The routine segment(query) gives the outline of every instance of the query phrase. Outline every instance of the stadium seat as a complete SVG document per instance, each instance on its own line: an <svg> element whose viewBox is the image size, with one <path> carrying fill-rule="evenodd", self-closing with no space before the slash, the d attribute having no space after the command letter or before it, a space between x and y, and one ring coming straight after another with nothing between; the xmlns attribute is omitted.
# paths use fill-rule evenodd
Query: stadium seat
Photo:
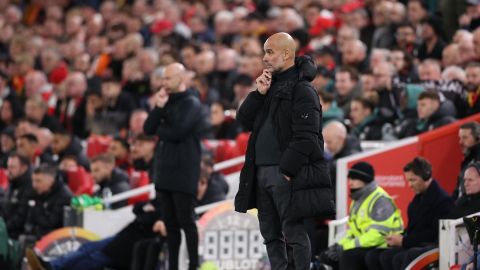
<svg viewBox="0 0 480 270"><path fill-rule="evenodd" d="M130 184L132 188L133 189L148 185L150 184L150 180L147 172L145 171L141 171L129 170L130 182ZM148 193L133 197L129 199L128 200L128 204L131 205L139 202L148 201L149 199L149 195Z"/></svg>
<svg viewBox="0 0 480 270"><path fill-rule="evenodd" d="M74 194L75 195L79 195L84 194L93 195L94 182L93 178L82 166L78 166L75 170L68 171L66 174L67 178L67 182L70 189Z"/></svg>
<svg viewBox="0 0 480 270"><path fill-rule="evenodd" d="M7 189L9 185L8 176L7 170L3 169L0 169L0 189L6 190Z"/></svg>
<svg viewBox="0 0 480 270"><path fill-rule="evenodd" d="M87 154L88 158L91 158L99 154L106 153L112 140L112 137L108 136L92 135L87 140Z"/></svg>

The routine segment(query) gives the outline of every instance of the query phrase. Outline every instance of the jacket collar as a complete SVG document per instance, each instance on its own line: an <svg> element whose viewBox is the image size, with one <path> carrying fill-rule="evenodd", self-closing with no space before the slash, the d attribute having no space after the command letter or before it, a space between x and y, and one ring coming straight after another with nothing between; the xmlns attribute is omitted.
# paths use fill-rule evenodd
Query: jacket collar
<svg viewBox="0 0 480 270"><path fill-rule="evenodd" d="M173 93L169 95L169 100L174 101L181 99L188 96L192 94L192 90L190 89L188 89L182 92L174 93Z"/></svg>
<svg viewBox="0 0 480 270"><path fill-rule="evenodd" d="M480 192L478 193L469 195L465 195L465 196L467 200L467 201L471 202L472 201L480 200Z"/></svg>
<svg viewBox="0 0 480 270"><path fill-rule="evenodd" d="M417 197L422 200L429 200L434 198L437 197L438 189L439 191L439 186L436 180L432 179L432 181L429 187L422 193L416 195L415 197Z"/></svg>
<svg viewBox="0 0 480 270"><path fill-rule="evenodd" d="M49 191L43 194L36 194L36 197L41 200L45 200L55 194L62 188L63 188L63 184L61 176L58 176L55 180L52 186Z"/></svg>
<svg viewBox="0 0 480 270"><path fill-rule="evenodd" d="M30 177L31 171L30 169L26 169L28 170L23 174L19 176L12 181L10 181L11 189L18 189L26 186L30 184L31 186L31 181Z"/></svg>
<svg viewBox="0 0 480 270"><path fill-rule="evenodd" d="M355 127L354 126L354 130L353 130L355 134L360 135L365 128L367 126L371 123L376 120L376 113L374 112L368 116L360 123Z"/></svg>
<svg viewBox="0 0 480 270"><path fill-rule="evenodd" d="M365 186L359 190L356 191L351 194L352 201L353 200L358 201L364 199L370 195L377 187L377 183L375 181L371 181L373 182L369 183Z"/></svg>
<svg viewBox="0 0 480 270"><path fill-rule="evenodd" d="M293 79L298 78L298 74L295 65L294 65L289 68L281 72L277 73L274 74L272 78L272 83L275 82L281 82L288 81Z"/></svg>

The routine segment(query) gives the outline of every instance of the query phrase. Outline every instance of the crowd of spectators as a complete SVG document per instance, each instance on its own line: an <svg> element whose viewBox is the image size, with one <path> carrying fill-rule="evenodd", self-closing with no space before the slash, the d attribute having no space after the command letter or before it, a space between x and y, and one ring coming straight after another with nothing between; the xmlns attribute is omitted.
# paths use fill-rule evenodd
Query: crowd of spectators
<svg viewBox="0 0 480 270"><path fill-rule="evenodd" d="M206 121L204 139L237 140L237 144L245 144L241 126L235 120L235 111L250 91L255 90L255 80L263 71L263 44L267 37L276 32L289 32L297 44L297 55L310 55L317 63L317 76L313 82L322 104L326 156L333 164L336 159L361 151L360 140L394 140L419 134L480 112L480 61L480 2L475 0L400 0L396 1L378 0L231 0L180 1L164 0L46 0L0 1L0 167L0 187L8 186L1 179L9 179L10 187L0 190L5 200L19 202L25 194L36 193L34 200L47 200L51 191L63 192L62 198L85 193L104 197L148 183L156 138L143 135L143 124L154 105L152 96L162 87L165 65L180 61L188 71L184 79L187 86L195 91L203 106L202 116ZM204 189L211 172L202 174L199 190L215 198L218 194ZM62 224L53 221L50 228L29 228L37 237ZM2 216L13 223L11 209L2 206ZM214 161L231 155L217 151ZM25 228L14 227L15 237L24 232ZM44 190L35 183L42 180L48 188ZM221 180L217 190L227 193Z"/></svg>

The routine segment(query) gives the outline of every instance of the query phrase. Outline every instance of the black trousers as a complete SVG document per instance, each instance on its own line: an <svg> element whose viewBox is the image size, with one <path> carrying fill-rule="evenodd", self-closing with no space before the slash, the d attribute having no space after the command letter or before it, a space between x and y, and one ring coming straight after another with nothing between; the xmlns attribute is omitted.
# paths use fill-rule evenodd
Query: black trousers
<svg viewBox="0 0 480 270"><path fill-rule="evenodd" d="M367 266L365 262L365 257L367 253L372 249L370 248L355 248L353 249L352 249L341 252L339 262L339 269L342 270L366 270Z"/></svg>
<svg viewBox="0 0 480 270"><path fill-rule="evenodd" d="M291 195L291 185L282 175L278 166L259 166L257 169L257 205L260 230L265 242L272 270L283 270L287 269L304 270L310 269L311 248L308 236L302 220L291 218L289 214L289 206ZM291 251L287 253L287 244ZM288 253L292 254L290 259Z"/></svg>
<svg viewBox="0 0 480 270"><path fill-rule="evenodd" d="M164 215L164 220L167 231L167 240L169 255L169 270L178 270L179 249L181 242L181 234L180 229L184 230L189 258L189 269L197 269L199 265L198 250L198 233L195 221L195 214L194 210L196 202L196 198L192 195L178 192L170 192L160 191L160 198Z"/></svg>
<svg viewBox="0 0 480 270"><path fill-rule="evenodd" d="M155 270L159 261L159 254L161 249L164 242L164 237L156 237L156 238L140 240L135 243L133 251L133 258L131 270Z"/></svg>
<svg viewBox="0 0 480 270"><path fill-rule="evenodd" d="M409 264L419 256L424 253L436 247L416 247L408 249L400 248L400 247L385 249L373 249L366 255L365 260L369 270L386 269L401 270L405 269Z"/></svg>

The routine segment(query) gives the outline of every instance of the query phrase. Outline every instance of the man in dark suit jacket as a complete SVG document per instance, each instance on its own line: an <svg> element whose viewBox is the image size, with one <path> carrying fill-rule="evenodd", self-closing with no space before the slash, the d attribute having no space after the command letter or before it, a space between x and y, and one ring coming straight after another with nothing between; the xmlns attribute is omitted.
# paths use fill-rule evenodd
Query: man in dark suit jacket
<svg viewBox="0 0 480 270"><path fill-rule="evenodd" d="M438 245L439 226L438 223L439 219L446 218L454 206L453 200L451 198L432 177L432 169L431 165L427 160L417 156L415 159L406 165L403 170L409 185L416 195L410 203L408 207L408 225L405 231L402 235L389 235L385 236L388 245L391 249L375 249L369 252L366 257L366 261L369 269L392 269L397 270L404 269L410 262L423 253L434 248Z"/></svg>

